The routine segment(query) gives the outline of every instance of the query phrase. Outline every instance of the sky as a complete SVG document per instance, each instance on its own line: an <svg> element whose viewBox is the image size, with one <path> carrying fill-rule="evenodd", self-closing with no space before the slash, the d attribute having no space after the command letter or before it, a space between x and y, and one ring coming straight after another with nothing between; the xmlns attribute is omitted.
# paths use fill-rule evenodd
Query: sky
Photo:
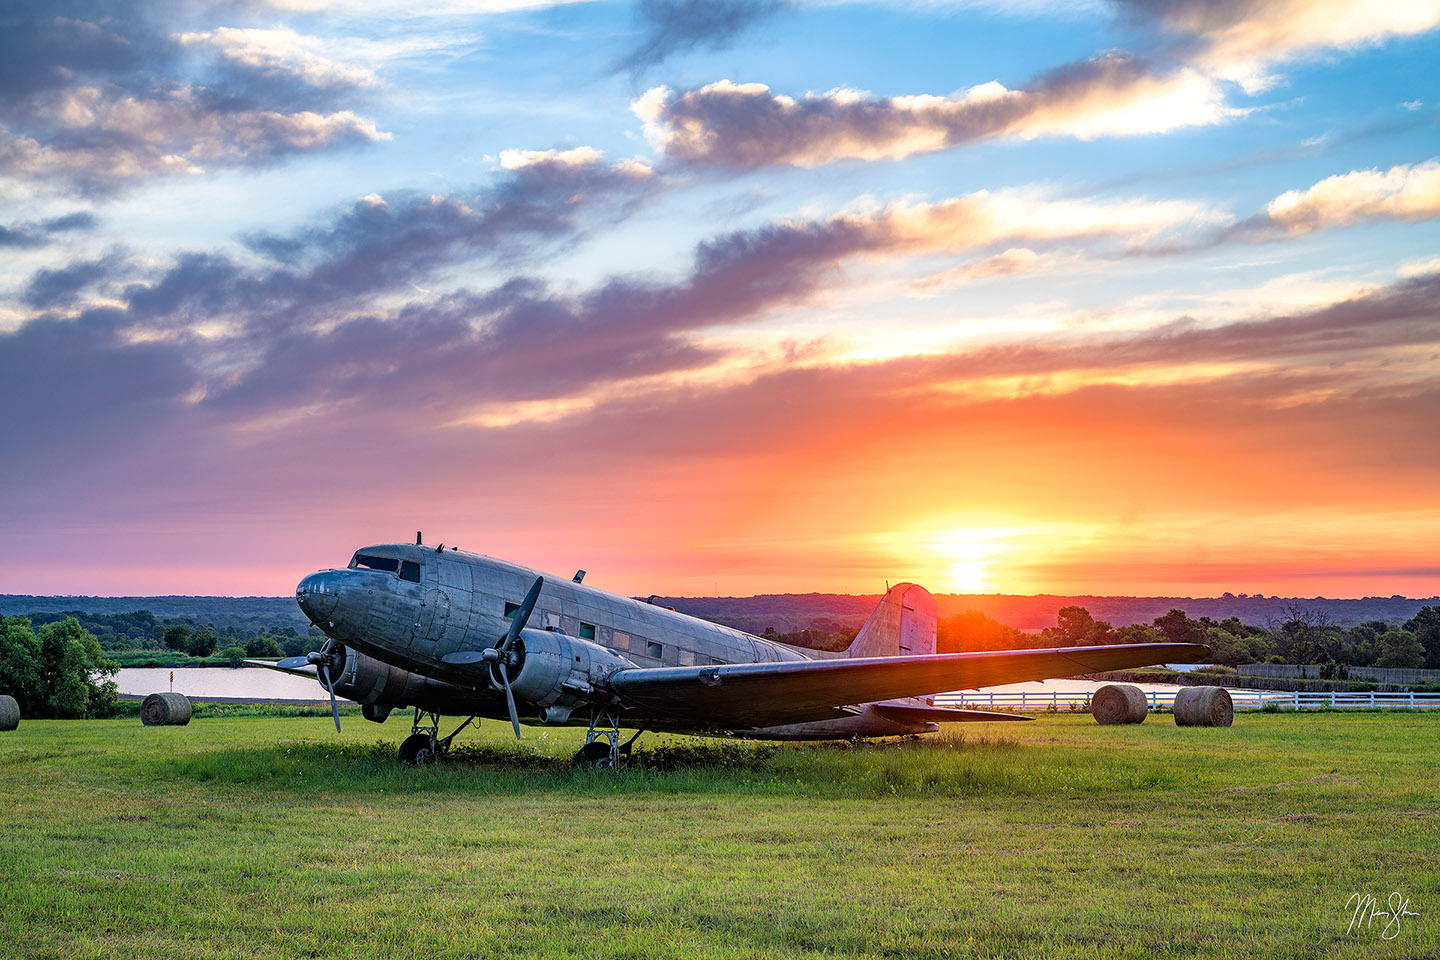
<svg viewBox="0 0 1440 960"><path fill-rule="evenodd" d="M1120 0L1116 2L673 0L275 0L271 2L8 0L0 19L0 593L278 595L362 545L424 537L634 594L875 593L906 579L937 592L1130 595L1437 596L1440 583L1440 0Z"/></svg>

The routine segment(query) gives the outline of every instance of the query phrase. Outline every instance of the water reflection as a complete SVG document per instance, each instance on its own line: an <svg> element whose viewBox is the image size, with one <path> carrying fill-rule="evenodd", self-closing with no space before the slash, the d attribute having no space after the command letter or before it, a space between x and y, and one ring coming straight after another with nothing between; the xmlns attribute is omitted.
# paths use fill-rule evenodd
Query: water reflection
<svg viewBox="0 0 1440 960"><path fill-rule="evenodd" d="M119 671L116 679L119 693L143 696L152 693L173 690L192 698L250 698L269 701L278 700L328 701L328 696L316 680L306 677L293 676L262 668L126 668Z"/></svg>

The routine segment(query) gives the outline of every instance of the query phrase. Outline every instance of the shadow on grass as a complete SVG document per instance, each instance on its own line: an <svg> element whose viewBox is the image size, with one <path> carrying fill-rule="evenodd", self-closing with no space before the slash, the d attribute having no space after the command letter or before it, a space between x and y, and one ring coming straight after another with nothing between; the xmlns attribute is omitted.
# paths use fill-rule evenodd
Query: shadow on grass
<svg viewBox="0 0 1440 960"><path fill-rule="evenodd" d="M1181 781L1178 774L1137 757L1127 759L995 738L955 734L927 739L788 745L727 741L640 746L622 770L598 770L515 743L458 743L443 762L415 768L397 763L392 742L244 746L209 750L161 761L156 772L161 777L239 785L346 793L507 794L538 792L602 796L619 794L700 793L852 798L875 798L895 795L953 797L992 795L1099 794L1172 787Z"/></svg>

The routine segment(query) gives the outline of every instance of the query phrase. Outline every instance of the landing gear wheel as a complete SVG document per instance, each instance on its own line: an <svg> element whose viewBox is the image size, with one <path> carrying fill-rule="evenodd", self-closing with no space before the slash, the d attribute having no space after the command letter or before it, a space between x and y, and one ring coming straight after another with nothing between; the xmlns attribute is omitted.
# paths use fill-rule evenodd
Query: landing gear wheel
<svg viewBox="0 0 1440 960"><path fill-rule="evenodd" d="M397 754L398 762L415 765L424 764L435 759L437 755L432 737L426 733L416 733L407 738L400 744Z"/></svg>
<svg viewBox="0 0 1440 960"><path fill-rule="evenodd" d="M608 741L601 739L586 744L575 754L574 761L577 765L602 769L608 769L614 766L614 759L612 755L612 746Z"/></svg>

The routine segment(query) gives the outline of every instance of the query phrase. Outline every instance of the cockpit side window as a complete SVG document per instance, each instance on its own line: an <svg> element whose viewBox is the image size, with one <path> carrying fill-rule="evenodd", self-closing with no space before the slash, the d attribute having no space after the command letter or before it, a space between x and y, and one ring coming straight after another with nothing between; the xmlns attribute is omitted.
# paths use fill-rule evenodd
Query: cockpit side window
<svg viewBox="0 0 1440 960"><path fill-rule="evenodd" d="M392 557L384 557L357 553L351 563L352 568L361 568L394 573L400 568L400 561Z"/></svg>
<svg viewBox="0 0 1440 960"><path fill-rule="evenodd" d="M420 566L416 561L401 561L400 568L400 578L407 581L417 583L421 582L421 575Z"/></svg>

